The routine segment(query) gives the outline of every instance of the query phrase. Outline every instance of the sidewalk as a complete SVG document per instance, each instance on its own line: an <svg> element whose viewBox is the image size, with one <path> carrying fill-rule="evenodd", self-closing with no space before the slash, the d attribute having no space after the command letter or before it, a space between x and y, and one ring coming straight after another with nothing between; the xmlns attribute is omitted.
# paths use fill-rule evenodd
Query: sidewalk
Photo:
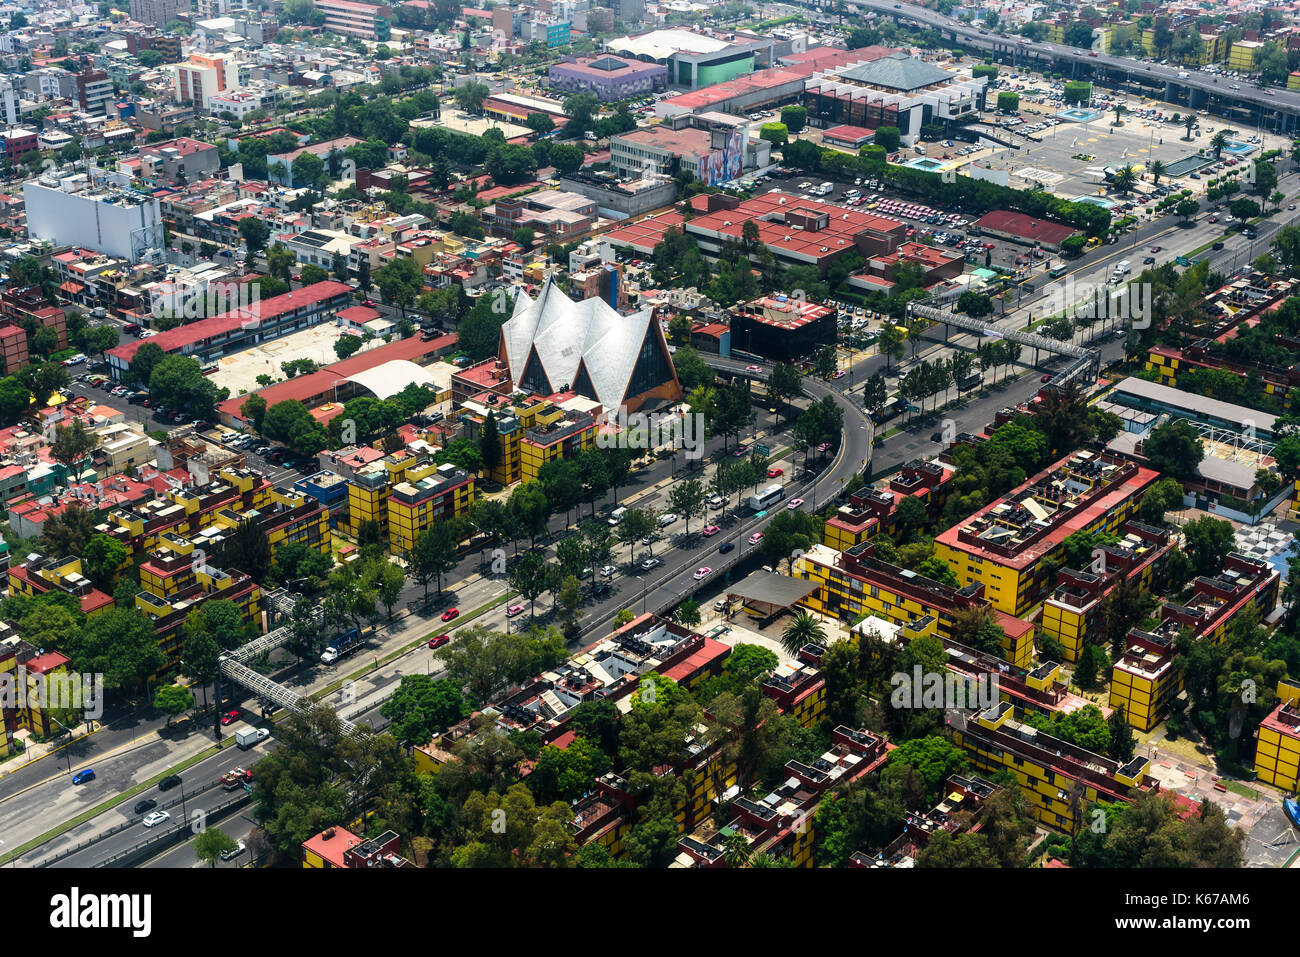
<svg viewBox="0 0 1300 957"><path fill-rule="evenodd" d="M71 739L61 735L58 740L41 742L31 741L32 733L28 730L21 730L14 733L13 738L23 744L24 751L0 764L0 779L34 762L58 753L71 744L101 730L101 724L95 720L88 720L71 727Z"/></svg>

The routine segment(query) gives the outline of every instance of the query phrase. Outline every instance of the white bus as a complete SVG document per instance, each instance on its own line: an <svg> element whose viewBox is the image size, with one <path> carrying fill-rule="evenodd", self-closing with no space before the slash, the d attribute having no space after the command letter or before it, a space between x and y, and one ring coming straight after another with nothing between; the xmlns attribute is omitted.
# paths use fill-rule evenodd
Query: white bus
<svg viewBox="0 0 1300 957"><path fill-rule="evenodd" d="M779 484L774 484L751 496L748 501L749 507L756 512L767 508L784 497L784 487Z"/></svg>

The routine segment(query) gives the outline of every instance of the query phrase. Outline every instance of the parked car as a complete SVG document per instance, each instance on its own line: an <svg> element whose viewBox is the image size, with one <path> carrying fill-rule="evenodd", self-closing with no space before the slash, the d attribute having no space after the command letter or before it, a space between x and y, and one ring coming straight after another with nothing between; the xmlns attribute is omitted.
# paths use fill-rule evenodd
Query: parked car
<svg viewBox="0 0 1300 957"><path fill-rule="evenodd" d="M74 774L71 782L75 785L79 785L96 779L94 769L86 768Z"/></svg>
<svg viewBox="0 0 1300 957"><path fill-rule="evenodd" d="M221 853L221 859L228 862L236 858L246 850L246 844L243 840L239 840L234 848Z"/></svg>
<svg viewBox="0 0 1300 957"><path fill-rule="evenodd" d="M600 572L603 578L610 578L618 571L614 565L607 564L601 568Z"/></svg>

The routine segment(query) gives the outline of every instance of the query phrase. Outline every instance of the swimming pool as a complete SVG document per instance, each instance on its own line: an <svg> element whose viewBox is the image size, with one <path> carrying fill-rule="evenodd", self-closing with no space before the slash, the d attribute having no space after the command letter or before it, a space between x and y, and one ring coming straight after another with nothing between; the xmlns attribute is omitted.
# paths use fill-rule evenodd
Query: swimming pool
<svg viewBox="0 0 1300 957"><path fill-rule="evenodd" d="M1089 123L1101 118L1104 114L1099 111L1075 107L1060 111L1056 115L1057 117L1070 122Z"/></svg>
<svg viewBox="0 0 1300 957"><path fill-rule="evenodd" d="M938 160L926 157L918 157L902 165L907 167L927 171L934 171L942 168L945 164Z"/></svg>
<svg viewBox="0 0 1300 957"><path fill-rule="evenodd" d="M1242 156L1247 155L1253 152L1258 148L1254 145L1230 140L1223 146L1223 152L1235 156Z"/></svg>
<svg viewBox="0 0 1300 957"><path fill-rule="evenodd" d="M1082 195L1073 198L1074 202L1090 204L1106 209L1111 209L1118 204L1114 201L1101 197L1093 195Z"/></svg>

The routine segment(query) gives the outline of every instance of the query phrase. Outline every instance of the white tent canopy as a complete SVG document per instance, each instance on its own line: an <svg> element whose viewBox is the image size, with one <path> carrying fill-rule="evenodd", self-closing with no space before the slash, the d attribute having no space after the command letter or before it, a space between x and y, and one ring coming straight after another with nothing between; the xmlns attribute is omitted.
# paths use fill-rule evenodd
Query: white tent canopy
<svg viewBox="0 0 1300 957"><path fill-rule="evenodd" d="M410 384L424 385L436 389L437 385L434 375L428 370L409 360L391 360L380 365L347 377L348 381L356 382L371 392L380 399L387 399L399 393Z"/></svg>

